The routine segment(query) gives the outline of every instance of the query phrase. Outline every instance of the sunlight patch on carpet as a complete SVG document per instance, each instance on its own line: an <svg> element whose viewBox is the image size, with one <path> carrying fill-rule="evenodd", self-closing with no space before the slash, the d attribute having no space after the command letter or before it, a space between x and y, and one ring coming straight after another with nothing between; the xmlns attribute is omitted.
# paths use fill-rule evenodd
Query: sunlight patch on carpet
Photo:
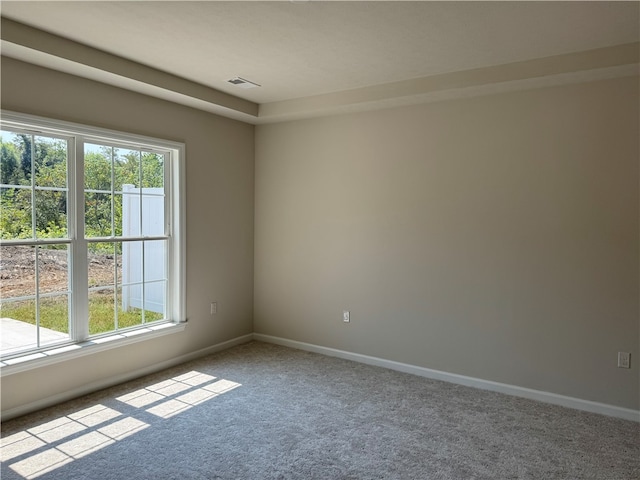
<svg viewBox="0 0 640 480"><path fill-rule="evenodd" d="M165 419L185 411L210 399L240 386L238 383L222 379L197 389L193 389L187 393L168 400L148 409L147 412ZM164 391L174 391L181 392L183 389L174 385L166 385L160 389Z"/></svg>
<svg viewBox="0 0 640 480"><path fill-rule="evenodd" d="M236 388L241 384L195 371L192 371L133 391L114 399L138 410L126 414L115 409L101 404L95 405L2 438L0 445L0 459L3 463L11 461L10 468L27 480L34 479L76 460L87 456L152 426L149 422L149 413L164 420ZM146 421L136 418L138 414L144 417Z"/></svg>
<svg viewBox="0 0 640 480"><path fill-rule="evenodd" d="M169 418L226 392L238 387L239 383L223 379L217 379L213 376L196 371L192 371L142 388L118 397L116 399L136 408L148 407L146 412L165 419Z"/></svg>

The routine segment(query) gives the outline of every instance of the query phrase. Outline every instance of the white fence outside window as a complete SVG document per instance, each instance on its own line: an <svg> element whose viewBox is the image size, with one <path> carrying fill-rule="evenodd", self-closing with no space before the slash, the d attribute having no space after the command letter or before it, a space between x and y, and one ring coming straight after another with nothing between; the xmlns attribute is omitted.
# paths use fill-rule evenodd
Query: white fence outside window
<svg viewBox="0 0 640 480"><path fill-rule="evenodd" d="M166 241L162 240L140 242L123 242L122 249L122 309L126 311L132 307L160 313L165 313L166 247ZM122 233L123 237L148 236L161 236L165 234L164 204L165 200L163 188L137 188L132 185L123 185L122 218Z"/></svg>

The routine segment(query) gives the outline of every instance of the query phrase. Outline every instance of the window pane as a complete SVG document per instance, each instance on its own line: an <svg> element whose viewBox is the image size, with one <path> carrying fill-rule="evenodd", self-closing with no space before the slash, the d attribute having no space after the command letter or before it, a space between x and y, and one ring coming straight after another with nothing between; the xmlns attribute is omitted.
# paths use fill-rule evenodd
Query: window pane
<svg viewBox="0 0 640 480"><path fill-rule="evenodd" d="M123 210L123 195L119 193L115 193L113 199L114 197L114 235L119 237L123 236L123 218L122 214Z"/></svg>
<svg viewBox="0 0 640 480"><path fill-rule="evenodd" d="M36 210L36 234L37 238L68 238L67 219L67 195L65 191L39 190L35 190Z"/></svg>
<svg viewBox="0 0 640 480"><path fill-rule="evenodd" d="M122 245L122 307L123 311L128 312L133 308L142 309L143 293L142 285L144 280L143 273L143 248L144 242L141 241L137 242L124 242Z"/></svg>
<svg viewBox="0 0 640 480"><path fill-rule="evenodd" d="M145 315L144 318L145 323L163 318L166 310L166 243L165 239L156 241L145 241L143 244L143 263L144 299L137 304L141 309L144 304Z"/></svg>
<svg viewBox="0 0 640 480"><path fill-rule="evenodd" d="M24 239L33 237L32 224L32 190L29 188L0 188L0 238L5 239Z"/></svg>
<svg viewBox="0 0 640 480"><path fill-rule="evenodd" d="M139 236L141 235L141 203L140 190L130 185L124 185L124 192L121 198L122 202L120 220L122 236L126 237Z"/></svg>
<svg viewBox="0 0 640 480"><path fill-rule="evenodd" d="M113 331L116 327L115 297L114 293L115 289L112 287L89 291L89 333L92 335Z"/></svg>
<svg viewBox="0 0 640 480"><path fill-rule="evenodd" d="M163 188L144 188L142 195L142 219L141 226L143 235L165 235L164 202Z"/></svg>
<svg viewBox="0 0 640 480"><path fill-rule="evenodd" d="M68 245L43 245L39 247L38 254L39 288L40 293L66 292L69 290L68 259L69 252Z"/></svg>
<svg viewBox="0 0 640 480"><path fill-rule="evenodd" d="M3 300L0 303L0 324L1 344L0 353L4 354L23 349L32 348L37 347L37 337L35 323L36 316L35 299L14 302Z"/></svg>
<svg viewBox="0 0 640 480"><path fill-rule="evenodd" d="M121 276L121 257L120 252L121 244L109 242L88 244L88 261L89 301L89 331L91 335L113 331L117 328L117 313L116 308L118 300L115 296L116 290L116 283Z"/></svg>
<svg viewBox="0 0 640 480"><path fill-rule="evenodd" d="M9 246L5 245L0 247L0 273L2 280L0 283L0 298L6 299L15 297L34 296L36 292L35 283L35 248L31 246Z"/></svg>
<svg viewBox="0 0 640 480"><path fill-rule="evenodd" d="M142 184L143 188L159 188L163 189L164 185L164 157L165 156L153 153L143 153L141 161L142 163Z"/></svg>
<svg viewBox="0 0 640 480"><path fill-rule="evenodd" d="M124 190L123 185L130 185L136 188L140 188L140 152L136 150L122 149L117 149L117 154L114 165L116 182L116 191L120 191Z"/></svg>
<svg viewBox="0 0 640 480"><path fill-rule="evenodd" d="M0 133L0 183L7 185L31 185L31 164L30 141L30 136L20 136L12 132L2 130ZM29 150L25 151L25 144L29 146ZM28 138L27 142L23 141L23 137Z"/></svg>
<svg viewBox="0 0 640 480"><path fill-rule="evenodd" d="M146 282L166 279L166 268L165 264L167 245L167 240L144 241L144 281Z"/></svg>
<svg viewBox="0 0 640 480"><path fill-rule="evenodd" d="M145 291L145 313L144 317L145 323L163 319L166 315L166 281L157 281L159 282L145 283L144 287Z"/></svg>
<svg viewBox="0 0 640 480"><path fill-rule="evenodd" d="M115 247L114 243L90 243L88 246L88 284L89 288L98 287L111 286L115 286L116 260Z"/></svg>
<svg viewBox="0 0 640 480"><path fill-rule="evenodd" d="M97 190L105 192L111 192L112 188L112 177L111 164L112 148L93 144L85 144L84 149L85 153L84 162L84 183L85 190Z"/></svg>
<svg viewBox="0 0 640 480"><path fill-rule="evenodd" d="M36 165L35 186L42 186L62 188L66 188L67 184L67 141L50 137L36 136L34 137L36 160Z"/></svg>
<svg viewBox="0 0 640 480"><path fill-rule="evenodd" d="M51 297L40 298L39 310L40 326L40 345L44 345L62 341L69 339L69 295L58 295Z"/></svg>
<svg viewBox="0 0 640 480"><path fill-rule="evenodd" d="M108 236L112 235L111 195L102 193L85 193L85 238Z"/></svg>
<svg viewBox="0 0 640 480"><path fill-rule="evenodd" d="M119 305L118 322L119 328L127 328L137 326L142 324L142 311L140 308L132 306L126 298L126 295L131 295L133 290L133 294L139 296L142 294L137 292L141 292L141 286L120 288L118 292Z"/></svg>

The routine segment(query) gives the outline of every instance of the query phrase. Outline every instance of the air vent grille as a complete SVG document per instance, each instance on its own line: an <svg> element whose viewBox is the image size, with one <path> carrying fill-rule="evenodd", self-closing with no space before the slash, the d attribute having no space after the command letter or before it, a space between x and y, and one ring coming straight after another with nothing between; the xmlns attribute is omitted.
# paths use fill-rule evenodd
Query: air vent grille
<svg viewBox="0 0 640 480"><path fill-rule="evenodd" d="M243 78L241 77L235 77L233 78L228 80L228 82L241 88L247 89L252 88L260 87L261 85Z"/></svg>

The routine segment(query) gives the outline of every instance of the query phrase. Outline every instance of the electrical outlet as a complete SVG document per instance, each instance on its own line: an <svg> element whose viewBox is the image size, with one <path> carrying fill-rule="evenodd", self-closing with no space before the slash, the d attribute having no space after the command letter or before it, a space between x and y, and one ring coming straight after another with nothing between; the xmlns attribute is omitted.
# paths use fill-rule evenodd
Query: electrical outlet
<svg viewBox="0 0 640 480"><path fill-rule="evenodd" d="M217 313L217 302L212 302L210 305L210 314L213 315Z"/></svg>
<svg viewBox="0 0 640 480"><path fill-rule="evenodd" d="M630 353L626 352L618 352L618 368L630 368Z"/></svg>
<svg viewBox="0 0 640 480"><path fill-rule="evenodd" d="M350 312L345 310L344 312L343 310L343 322L345 323L349 323L350 321Z"/></svg>

